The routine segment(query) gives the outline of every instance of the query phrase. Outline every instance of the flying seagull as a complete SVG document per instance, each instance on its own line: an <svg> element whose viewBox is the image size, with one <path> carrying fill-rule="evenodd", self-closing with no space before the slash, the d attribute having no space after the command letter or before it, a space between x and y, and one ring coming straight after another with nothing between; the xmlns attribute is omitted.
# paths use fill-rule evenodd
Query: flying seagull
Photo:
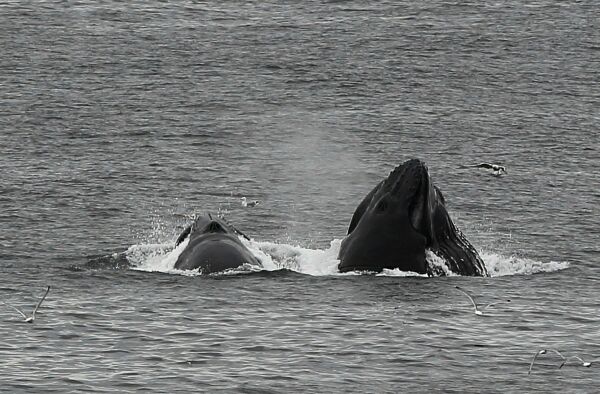
<svg viewBox="0 0 600 394"><path fill-rule="evenodd" d="M590 367L592 363L590 362L585 362L581 357L577 356L570 356L566 358L559 367L559 369L561 368L572 359L578 360L582 365L584 367Z"/></svg>
<svg viewBox="0 0 600 394"><path fill-rule="evenodd" d="M477 165L474 167L492 169L493 171L492 175L497 176L504 174L508 173L507 172L505 167L497 164L489 163L481 163Z"/></svg>
<svg viewBox="0 0 600 394"><path fill-rule="evenodd" d="M563 359L563 364L561 364L561 368L562 366L566 362L567 358L564 356L558 351L554 349L548 348L550 349L542 349L537 352L532 360L532 361L529 368L528 374L530 374L535 361L540 355L545 354L550 351L551 352L555 353L557 355L562 359Z"/></svg>
<svg viewBox="0 0 600 394"><path fill-rule="evenodd" d="M487 308L496 304L497 303L490 303L484 306L480 309L478 307L474 299L470 294L460 287L459 286L455 286L456 290L457 289L468 297L472 304L474 308L474 311L476 315L483 315L483 311ZM508 303L511 300L507 300Z"/></svg>
<svg viewBox="0 0 600 394"><path fill-rule="evenodd" d="M246 197L243 197L241 198L242 202L242 206L245 207L254 207L258 205L259 205L259 201L255 200L251 201L247 201Z"/></svg>
<svg viewBox="0 0 600 394"><path fill-rule="evenodd" d="M35 319L35 315L38 309L41 305L50 290L50 286L48 286L46 291L44 295L35 307L33 311L31 316L29 317L21 310L18 308L3 301L0 301L4 304L12 308L16 311L23 317L25 322L29 323L33 323Z"/></svg>

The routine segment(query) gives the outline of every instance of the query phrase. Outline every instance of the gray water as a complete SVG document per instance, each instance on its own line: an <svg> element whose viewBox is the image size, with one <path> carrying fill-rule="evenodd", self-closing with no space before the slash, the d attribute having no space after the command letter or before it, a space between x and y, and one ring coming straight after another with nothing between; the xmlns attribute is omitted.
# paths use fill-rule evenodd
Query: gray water
<svg viewBox="0 0 600 394"><path fill-rule="evenodd" d="M384 2L345 1L289 3L271 2L106 2L11 2L0 5L0 299L30 311L49 284L53 287L32 324L25 324L13 309L0 305L0 391L5 392L398 392L598 392L600 388L599 248L600 8L594 1ZM356 206L370 189L400 163L414 156L427 162L434 183L443 190L451 216L481 254L492 276L488 278L449 277L425 278L390 271L382 275L339 275L335 269L337 250ZM185 275L172 269L174 240L194 213L218 212L254 239L246 244L266 263L264 271L212 276ZM529 364L537 350L548 347L595 362L587 369L573 362L558 370L560 359L552 354L540 356L528 376ZM478 316L455 285L465 288L481 303L508 300ZM503 178L470 166L485 161L503 163L509 172ZM251 210L240 205L242 195L262 203Z"/></svg>

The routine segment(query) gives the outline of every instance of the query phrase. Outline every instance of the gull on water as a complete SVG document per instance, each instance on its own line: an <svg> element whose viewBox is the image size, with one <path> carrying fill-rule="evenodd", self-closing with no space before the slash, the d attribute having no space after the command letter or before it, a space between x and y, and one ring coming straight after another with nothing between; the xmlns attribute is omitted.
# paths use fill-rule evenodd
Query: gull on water
<svg viewBox="0 0 600 394"><path fill-rule="evenodd" d="M258 205L259 205L259 201L256 200L248 201L246 197L243 197L241 198L242 202L243 203L241 203L243 207L254 207Z"/></svg>
<svg viewBox="0 0 600 394"><path fill-rule="evenodd" d="M493 171L492 175L497 176L501 176L502 174L506 174L507 172L505 167L497 164L489 163L481 163L477 165L474 167L492 169Z"/></svg>
<svg viewBox="0 0 600 394"><path fill-rule="evenodd" d="M468 297L472 304L474 308L474 311L476 315L483 315L483 310L484 310L489 307L494 305L497 303L490 303L480 308L479 309L474 299L470 294L460 287L459 286L455 286L456 290L457 289ZM510 300L505 301L510 303Z"/></svg>
<svg viewBox="0 0 600 394"><path fill-rule="evenodd" d="M48 286L44 295L35 307L33 311L31 316L29 317L21 310L18 308L3 301L0 301L4 304L12 308L16 311L23 317L25 322L29 323L33 323L34 322L36 313L39 308L46 297L50 290L50 286Z"/></svg>

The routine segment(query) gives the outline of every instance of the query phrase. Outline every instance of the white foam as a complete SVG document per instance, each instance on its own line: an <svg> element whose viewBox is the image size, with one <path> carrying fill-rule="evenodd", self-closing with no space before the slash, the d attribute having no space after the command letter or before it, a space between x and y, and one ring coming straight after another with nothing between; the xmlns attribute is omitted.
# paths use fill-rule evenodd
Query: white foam
<svg viewBox="0 0 600 394"><path fill-rule="evenodd" d="M437 268L442 271L443 271L446 276L454 276L458 275L451 271L446 262L444 259L438 256L430 250L426 250L426 259L429 264L435 268Z"/></svg>
<svg viewBox="0 0 600 394"><path fill-rule="evenodd" d="M416 272L406 271L402 271L399 269L382 269L384 270L380 273L376 274L376 276L383 276L404 277L428 277L428 275L426 274L420 274Z"/></svg>
<svg viewBox="0 0 600 394"><path fill-rule="evenodd" d="M339 251L341 240L332 240L329 248L324 250L304 248L300 246L296 246L285 244L280 244L269 242L258 242L250 241L249 249L262 261L265 268L269 270L284 269L289 269L300 273L317 276L337 274L337 255Z"/></svg>
<svg viewBox="0 0 600 394"><path fill-rule="evenodd" d="M489 274L493 277L512 275L529 275L542 272L552 272L562 270L567 268L570 266L569 262L564 261L560 262L554 261L543 262L528 258L512 256L505 256L492 252L480 251L480 255L484 261Z"/></svg>
<svg viewBox="0 0 600 394"><path fill-rule="evenodd" d="M173 273L191 276L200 274L196 271L184 270L178 270L174 268L176 262L179 255L185 248L189 242L189 239L186 239L174 248L172 244L144 244L131 246L126 252L126 256L129 262L133 265L135 270L154 272Z"/></svg>
<svg viewBox="0 0 600 394"><path fill-rule="evenodd" d="M262 270L272 271L283 269L287 269L304 274L316 276L341 275L357 275L362 274L357 272L339 273L337 267L339 262L337 258L342 239L334 239L326 249L311 249L296 245L284 244L265 241L257 241L240 238L242 242L263 264ZM199 275L198 271L178 270L174 268L178 257L188 243L187 239L176 247L172 243L132 245L125 253L128 260L136 270L186 275L190 276ZM546 262L538 261L533 259L513 256L504 256L495 252L479 252L491 277L514 275L529 275L541 272L552 272L568 268L570 263L552 261ZM450 271L444 260L428 250L426 256L430 264L440 269L448 276L457 275ZM390 270L386 269L377 275L398 277L415 276L427 277L426 275L410 272L406 272L396 269ZM238 274L259 271L260 267L250 266L245 266L232 270L228 270L226 274Z"/></svg>

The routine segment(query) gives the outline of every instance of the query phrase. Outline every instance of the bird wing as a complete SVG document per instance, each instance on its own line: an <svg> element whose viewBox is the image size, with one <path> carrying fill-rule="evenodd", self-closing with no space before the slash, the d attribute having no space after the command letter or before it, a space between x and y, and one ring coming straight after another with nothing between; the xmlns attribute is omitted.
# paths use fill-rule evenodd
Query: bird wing
<svg viewBox="0 0 600 394"><path fill-rule="evenodd" d="M25 319L27 319L27 317L23 311L16 307L3 301L2 302L2 303L12 308L16 311Z"/></svg>
<svg viewBox="0 0 600 394"><path fill-rule="evenodd" d="M488 168L492 169L495 167L491 164L487 163L481 163L475 166L477 167L484 168Z"/></svg>
<svg viewBox="0 0 600 394"><path fill-rule="evenodd" d="M554 349L550 349L552 348L548 349L547 350L547 351L551 351L556 354L561 358L564 360L567 360L567 358L561 354L558 350Z"/></svg>
<svg viewBox="0 0 600 394"><path fill-rule="evenodd" d="M473 305L475 309L476 310L477 310L477 306L474 300L471 295L464 290L458 286L455 286L456 290L457 289L467 296Z"/></svg>
<svg viewBox="0 0 600 394"><path fill-rule="evenodd" d="M587 363L580 357L578 356L570 356L564 359L564 360L559 367L559 369L563 367L569 360L574 359L575 359L581 362L583 366L590 366L585 364Z"/></svg>
<svg viewBox="0 0 600 394"><path fill-rule="evenodd" d="M501 300L493 303L490 303L486 305L481 308L482 311L487 308L490 307L491 307L499 303L506 302L510 302L510 300L505 300L507 301Z"/></svg>
<svg viewBox="0 0 600 394"><path fill-rule="evenodd" d="M32 316L35 317L35 315L38 309L39 308L46 297L50 290L50 286L48 286L46 291L44 295L40 300L36 306L33 311Z"/></svg>
<svg viewBox="0 0 600 394"><path fill-rule="evenodd" d="M534 356L532 360L529 368L528 375L530 374L535 361L536 361L537 357L541 354L542 354L543 350L539 350Z"/></svg>
<svg viewBox="0 0 600 394"><path fill-rule="evenodd" d="M565 360L560 364L561 365L557 368L560 369L565 365L567 361Z"/></svg>

